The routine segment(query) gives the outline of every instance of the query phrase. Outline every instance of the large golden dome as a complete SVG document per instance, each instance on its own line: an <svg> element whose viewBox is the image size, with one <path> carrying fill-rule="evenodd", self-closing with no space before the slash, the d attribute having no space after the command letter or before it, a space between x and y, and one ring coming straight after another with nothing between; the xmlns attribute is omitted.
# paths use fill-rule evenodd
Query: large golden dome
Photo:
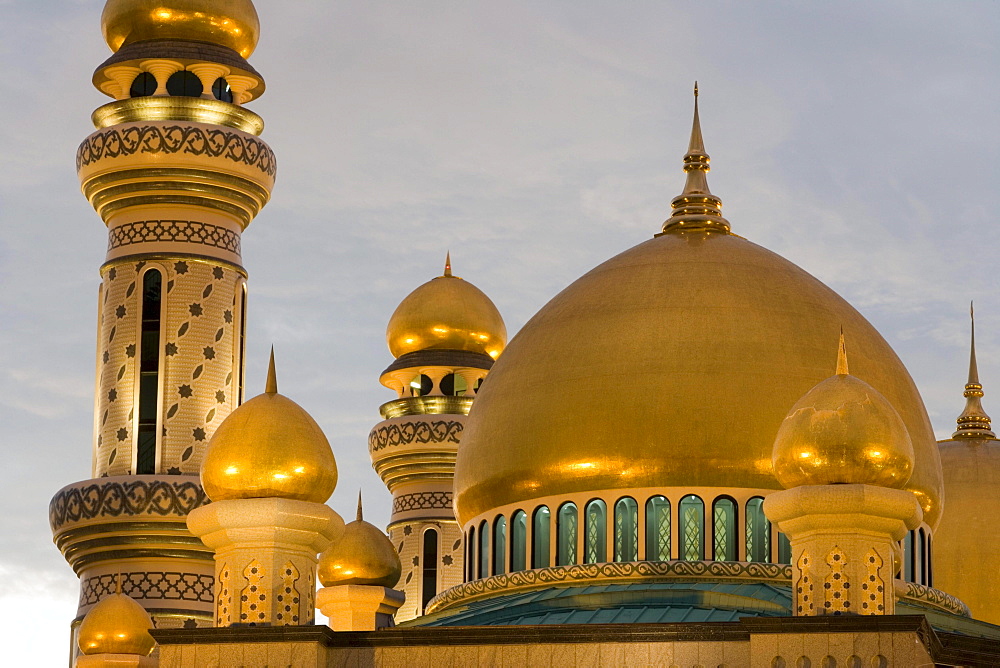
<svg viewBox="0 0 1000 668"><path fill-rule="evenodd" d="M119 592L104 597L85 616L79 629L78 644L84 655L103 654L123 654L148 656L156 644L149 632L153 625L150 615L141 605L128 596Z"/></svg>
<svg viewBox="0 0 1000 668"><path fill-rule="evenodd" d="M868 484L894 488L902 488L911 476L914 456L910 437L897 411L878 391L863 381L849 374L842 335L837 373L810 389L792 408L781 424L775 442L772 457L774 476L786 489L803 485L848 484Z"/></svg>
<svg viewBox="0 0 1000 668"><path fill-rule="evenodd" d="M506 327L496 307L487 295L470 283L451 274L450 255L443 275L421 285L403 299L389 320L386 337L391 354L397 358L405 354L427 349L448 349L485 353L496 359L504 348L507 338Z"/></svg>
<svg viewBox="0 0 1000 668"><path fill-rule="evenodd" d="M917 493L930 526L937 522L942 491L940 462L929 420L917 388L892 348L854 308L821 282L783 258L738 236L715 232L673 232L653 238L601 264L557 295L525 325L493 368L470 413L456 465L456 510L462 523L490 509L543 496L606 489L679 486L781 489L771 471L772 446L782 420L799 398L829 374L840 326L852 334L852 372L882 393L898 411L912 438L916 464L907 488Z"/></svg>
<svg viewBox="0 0 1000 668"><path fill-rule="evenodd" d="M205 492L212 501L236 499L275 497L325 503L334 491L338 476L335 459L326 436L312 417L294 401L278 393L272 353L266 391L241 405L221 423L210 440L201 467L201 479Z"/></svg>
<svg viewBox="0 0 1000 668"><path fill-rule="evenodd" d="M155 39L168 39L206 42L231 48L245 58L249 57L256 46L260 29L258 15L251 0L107 0L102 16L102 30L109 47L116 52L124 45Z"/></svg>

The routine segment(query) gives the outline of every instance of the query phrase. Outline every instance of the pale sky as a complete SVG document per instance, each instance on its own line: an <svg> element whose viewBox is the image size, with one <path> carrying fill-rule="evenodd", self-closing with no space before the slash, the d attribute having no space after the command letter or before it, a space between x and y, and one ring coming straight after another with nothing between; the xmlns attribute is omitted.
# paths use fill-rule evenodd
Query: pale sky
<svg viewBox="0 0 1000 668"><path fill-rule="evenodd" d="M385 525L391 499L370 465L365 441L381 404L395 396L377 382L390 358L383 335L396 304L414 287L438 274L450 248L454 270L493 297L512 334L552 296L590 268L656 233L684 182L680 164L690 130L692 82L700 80L702 121L713 170L708 179L736 233L783 255L836 289L867 317L895 348L918 384L939 438L953 431L967 369L968 301L975 298L985 407L1000 419L1000 304L994 248L1000 243L1000 2L410 2L257 0L263 36L251 61L267 80L267 94L251 106L268 123L263 137L278 155L279 173L273 199L243 236L244 262L250 274L248 391L262 390L267 349L275 345L281 390L311 412L329 436L340 468L340 484L329 504L349 517L359 486L365 490L367 519ZM64 485L90 477L97 285L106 246L105 228L79 191L74 168L75 148L90 131L91 111L108 100L90 85L92 70L110 54L99 33L100 0L0 0L0 158L0 436L8 482L0 487L4 509L0 545L0 633L22 639L36 665L65 665L78 591L74 575L50 540L47 501Z"/></svg>

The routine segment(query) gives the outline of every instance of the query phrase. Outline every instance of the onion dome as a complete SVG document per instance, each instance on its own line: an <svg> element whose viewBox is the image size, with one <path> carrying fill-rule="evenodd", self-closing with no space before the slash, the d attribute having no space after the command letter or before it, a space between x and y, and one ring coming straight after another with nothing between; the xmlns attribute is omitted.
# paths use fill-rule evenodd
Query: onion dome
<svg viewBox="0 0 1000 668"><path fill-rule="evenodd" d="M916 461L907 488L917 494L928 526L936 526L943 494L940 460L931 424L916 385L892 348L863 316L833 290L791 262L715 224L680 218L666 223L662 233L606 261L568 286L529 320L499 358L477 396L462 437L455 472L455 509L462 525L488 512L541 498L661 487L781 489L772 472L771 457L775 436L790 407L812 387L829 376L829 356L841 325L850 332L857 353L851 356L854 375L879 391L899 413L912 441ZM703 179L708 160L686 162L688 182ZM722 207L702 192L704 211L690 215L717 219ZM675 198L674 216L686 216L689 203ZM703 155L696 131L689 154Z"/></svg>
<svg viewBox="0 0 1000 668"><path fill-rule="evenodd" d="M496 307L486 294L470 283L452 274L449 252L443 275L419 286L402 301L391 316L387 329L387 342L391 353L396 359L408 353L430 349L458 350L484 353L496 359L504 349L507 339L506 327Z"/></svg>
<svg viewBox="0 0 1000 668"><path fill-rule="evenodd" d="M144 41L165 39L203 42L228 47L244 58L249 57L255 48L259 37L260 26L258 15L251 0L107 0L102 16L102 32L109 47L116 53L122 46Z"/></svg>
<svg viewBox="0 0 1000 668"><path fill-rule="evenodd" d="M102 654L123 654L145 656L149 655L156 644L149 632L154 625L149 614L138 602L120 592L120 575L117 592L101 599L85 616L79 629L78 642L80 649L85 655Z"/></svg>
<svg viewBox="0 0 1000 668"><path fill-rule="evenodd" d="M775 478L787 489L798 486L846 483L875 485L894 488L904 487L912 472L914 457L912 443L903 421L888 400L869 384L849 374L844 338L841 333L836 374L821 382L806 393L792 408L782 423L775 440L772 457Z"/></svg>
<svg viewBox="0 0 1000 668"><path fill-rule="evenodd" d="M335 489L338 476L336 462L328 441L320 427L306 411L293 401L278 393L273 353L272 349L265 392L241 405L220 424L210 441L201 468L201 480L206 493L212 501L273 497L325 503Z"/></svg>
<svg viewBox="0 0 1000 668"><path fill-rule="evenodd" d="M323 586L358 585L393 587L398 583L402 569L401 563L397 552L387 536L375 526L363 520L361 496L359 492L357 515L356 520L347 524L341 538L331 546L319 557L318 577Z"/></svg>

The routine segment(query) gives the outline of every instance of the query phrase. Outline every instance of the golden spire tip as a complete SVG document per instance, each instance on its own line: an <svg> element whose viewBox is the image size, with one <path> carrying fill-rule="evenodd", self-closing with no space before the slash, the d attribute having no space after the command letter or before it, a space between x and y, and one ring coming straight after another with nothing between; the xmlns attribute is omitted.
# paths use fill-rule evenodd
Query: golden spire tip
<svg viewBox="0 0 1000 668"><path fill-rule="evenodd" d="M278 390L276 376L274 352L273 344L272 344L270 355L269 365L265 389L265 393L270 394L277 394Z"/></svg>
<svg viewBox="0 0 1000 668"><path fill-rule="evenodd" d="M450 249L446 255L446 259L443 276L448 277L453 277L450 257Z"/></svg>
<svg viewBox="0 0 1000 668"><path fill-rule="evenodd" d="M843 330L841 327L838 351L838 354L836 370L836 375L848 375L849 371L846 346Z"/></svg>
<svg viewBox="0 0 1000 668"><path fill-rule="evenodd" d="M362 493L361 489L359 488L358 500L356 518L357 521L363 521Z"/></svg>
<svg viewBox="0 0 1000 668"><path fill-rule="evenodd" d="M976 355L975 336L975 332L974 309L973 302L970 301L970 318L971 332L970 355L970 366L969 371L968 384L973 384L980 385L978 374L978 367Z"/></svg>
<svg viewBox="0 0 1000 668"><path fill-rule="evenodd" d="M694 87L694 97L697 98L699 94L698 82L696 81L695 80Z"/></svg>
<svg viewBox="0 0 1000 668"><path fill-rule="evenodd" d="M122 595L121 576L121 572L120 567L117 572L116 579L116 595Z"/></svg>

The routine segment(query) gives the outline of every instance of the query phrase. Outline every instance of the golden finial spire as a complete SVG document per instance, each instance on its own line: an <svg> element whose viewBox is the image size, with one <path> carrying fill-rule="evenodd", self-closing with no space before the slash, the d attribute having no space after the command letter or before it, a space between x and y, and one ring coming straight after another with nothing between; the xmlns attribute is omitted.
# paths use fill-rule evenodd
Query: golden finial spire
<svg viewBox="0 0 1000 668"><path fill-rule="evenodd" d="M359 488L358 500L356 516L356 521L363 521L362 493L361 489Z"/></svg>
<svg viewBox="0 0 1000 668"><path fill-rule="evenodd" d="M450 257L450 249L446 255L446 259L443 277L453 277Z"/></svg>
<svg viewBox="0 0 1000 668"><path fill-rule="evenodd" d="M121 572L120 567L117 571L116 580L116 594L118 595L122 594L121 576Z"/></svg>
<svg viewBox="0 0 1000 668"><path fill-rule="evenodd" d="M265 389L265 393L270 394L277 394L278 390L277 385L273 345L272 344L270 355L269 365Z"/></svg>
<svg viewBox="0 0 1000 668"><path fill-rule="evenodd" d="M688 152L684 157L684 170L687 175L686 183L682 194L672 200L672 216L663 224L662 233L685 230L719 231L728 233L730 229L729 222L721 215L721 199L711 194L707 181L707 174L710 170L710 158L705 150L701 127L698 103L699 89L695 81L694 92L694 114Z"/></svg>
<svg viewBox="0 0 1000 668"><path fill-rule="evenodd" d="M954 432L953 438L996 439L995 433L991 431L991 419L985 412L981 404L981 400L984 394L979 378L975 344L974 308L970 301L971 344L970 349L970 362L968 380L963 394L966 399L966 407L957 420L958 430Z"/></svg>
<svg viewBox="0 0 1000 668"><path fill-rule="evenodd" d="M849 370L846 346L843 330L841 327L839 342L836 370L836 375L849 375Z"/></svg>

